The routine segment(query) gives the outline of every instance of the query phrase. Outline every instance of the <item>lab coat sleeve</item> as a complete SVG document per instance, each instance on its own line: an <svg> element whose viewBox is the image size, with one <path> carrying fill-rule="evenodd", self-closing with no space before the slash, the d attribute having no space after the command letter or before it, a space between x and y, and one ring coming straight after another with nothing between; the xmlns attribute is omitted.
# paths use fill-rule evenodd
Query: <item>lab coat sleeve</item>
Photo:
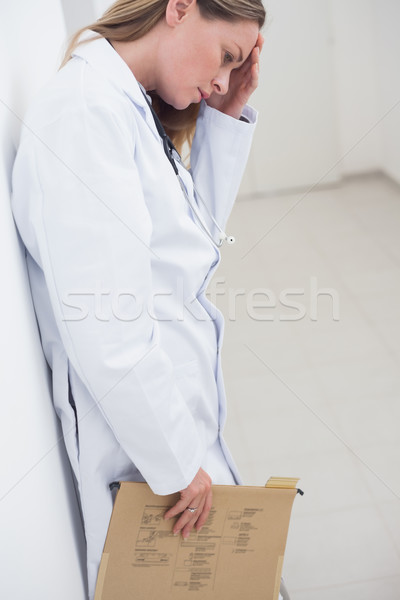
<svg viewBox="0 0 400 600"><path fill-rule="evenodd" d="M140 177L134 161L135 143L129 125L116 113L96 105L89 110L74 110L40 130L37 136L26 133L16 160L13 176L14 216L26 245L43 270L58 328L69 359L91 394L125 452L136 465L155 493L168 494L185 488L192 480L203 461L205 452L193 418L175 382L172 362L159 346L157 322L151 315L152 280L151 263L158 258L150 246L152 225L143 195Z"/></svg>
<svg viewBox="0 0 400 600"><path fill-rule="evenodd" d="M257 112L247 105L242 113L248 122L235 119L212 108L202 101L197 121L196 129L191 152L191 170L196 189L201 199L197 199L200 209L203 201L221 228L224 228L237 195L249 154L257 119Z"/></svg>

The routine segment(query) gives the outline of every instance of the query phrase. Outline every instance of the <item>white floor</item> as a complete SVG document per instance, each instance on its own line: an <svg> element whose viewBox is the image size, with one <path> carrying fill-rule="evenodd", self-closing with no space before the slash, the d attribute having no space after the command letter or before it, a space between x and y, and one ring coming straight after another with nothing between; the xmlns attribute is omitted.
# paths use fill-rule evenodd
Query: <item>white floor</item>
<svg viewBox="0 0 400 600"><path fill-rule="evenodd" d="M382 176L349 179L340 187L287 196L237 202L227 232L236 235L236 245L224 248L223 260L209 290L227 317L223 358L229 407L226 437L247 484L263 485L270 475L301 477L300 486L306 494L295 499L283 571L292 600L400 600L400 188ZM298 308L283 305L298 302Z"/></svg>

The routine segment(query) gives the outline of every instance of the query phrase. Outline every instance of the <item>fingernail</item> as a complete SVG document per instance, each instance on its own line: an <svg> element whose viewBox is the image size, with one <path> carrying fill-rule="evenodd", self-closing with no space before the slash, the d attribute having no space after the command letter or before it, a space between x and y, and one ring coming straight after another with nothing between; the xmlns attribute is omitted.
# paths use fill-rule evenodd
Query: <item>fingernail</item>
<svg viewBox="0 0 400 600"><path fill-rule="evenodd" d="M176 537L178 534L178 532L173 532L173 536Z"/></svg>

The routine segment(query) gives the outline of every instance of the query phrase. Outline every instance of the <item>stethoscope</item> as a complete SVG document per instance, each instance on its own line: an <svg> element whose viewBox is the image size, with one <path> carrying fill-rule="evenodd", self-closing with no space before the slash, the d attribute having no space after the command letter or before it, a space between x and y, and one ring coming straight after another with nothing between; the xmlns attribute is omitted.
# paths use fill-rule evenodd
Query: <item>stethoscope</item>
<svg viewBox="0 0 400 600"><path fill-rule="evenodd" d="M188 193L185 185L179 173L177 162L184 166L180 156L173 143L167 134L158 116L154 110L149 99L144 89L140 86L146 101L150 109L158 132L162 141L165 154L169 161L177 177L184 196L190 207L193 213L196 217L200 226L216 248L220 248L225 240L229 244L235 244L235 237L229 236L224 232L210 212L206 204L195 187L193 181L194 193L201 202L210 218L216 227L219 233L219 239L216 241L210 231L196 203L192 201Z"/></svg>

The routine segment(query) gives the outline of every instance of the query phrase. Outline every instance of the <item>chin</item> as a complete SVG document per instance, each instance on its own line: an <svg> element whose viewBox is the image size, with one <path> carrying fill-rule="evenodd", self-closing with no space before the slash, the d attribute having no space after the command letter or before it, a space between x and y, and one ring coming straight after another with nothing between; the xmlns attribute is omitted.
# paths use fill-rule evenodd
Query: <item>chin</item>
<svg viewBox="0 0 400 600"><path fill-rule="evenodd" d="M165 102L170 105L177 110L184 110L192 104L196 104L199 102L198 98L191 97L185 98L181 96L179 97L174 97L166 95L161 96L164 101Z"/></svg>
<svg viewBox="0 0 400 600"><path fill-rule="evenodd" d="M184 110L190 106L193 102L193 100L183 101L185 100L177 100L171 103L173 107L177 110Z"/></svg>

